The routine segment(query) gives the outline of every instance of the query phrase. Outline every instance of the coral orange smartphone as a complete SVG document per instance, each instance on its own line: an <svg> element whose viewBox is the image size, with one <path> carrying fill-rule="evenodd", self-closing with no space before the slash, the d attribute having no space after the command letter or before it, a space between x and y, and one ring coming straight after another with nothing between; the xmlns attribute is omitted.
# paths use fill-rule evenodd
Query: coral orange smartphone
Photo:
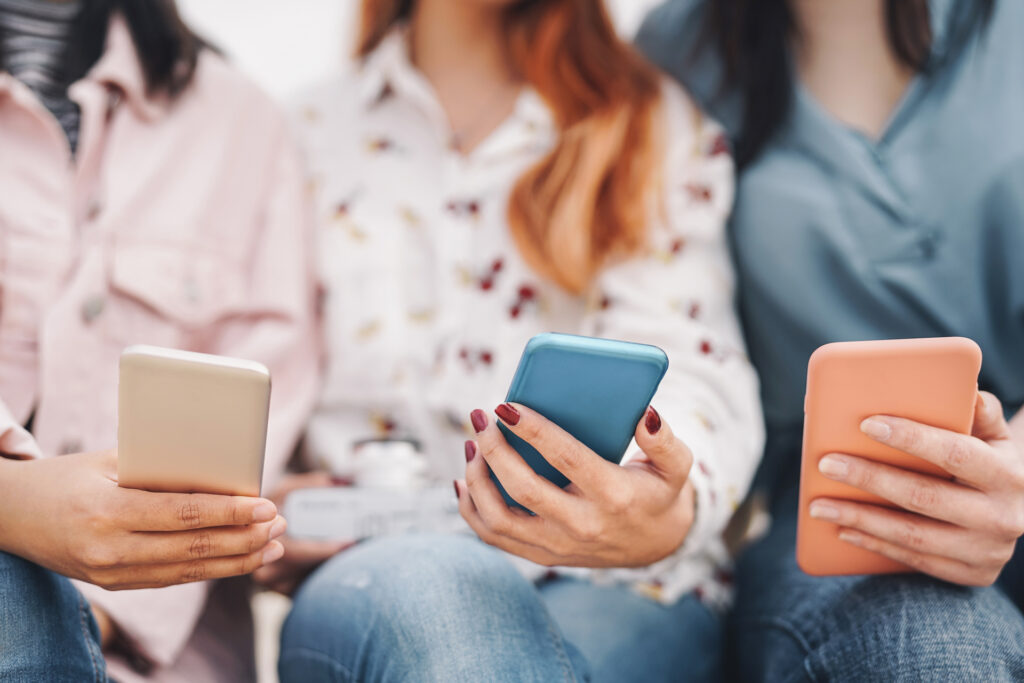
<svg viewBox="0 0 1024 683"><path fill-rule="evenodd" d="M119 376L118 481L121 486L158 491L207 493L258 496L261 488L271 383L267 367L252 361L141 345L127 348L121 355Z"/></svg>
<svg viewBox="0 0 1024 683"><path fill-rule="evenodd" d="M824 477L817 468L821 458L830 452L847 453L923 473L949 477L948 473L935 465L872 440L860 431L859 424L867 417L880 414L902 417L940 428L968 434L971 430L982 354L976 343L964 337L914 339L832 343L821 347L811 356L808 369L796 554L797 563L806 573L818 576L910 572L908 567L872 552L854 547L838 539L838 525L809 517L809 503L822 496L896 507L876 496Z"/></svg>

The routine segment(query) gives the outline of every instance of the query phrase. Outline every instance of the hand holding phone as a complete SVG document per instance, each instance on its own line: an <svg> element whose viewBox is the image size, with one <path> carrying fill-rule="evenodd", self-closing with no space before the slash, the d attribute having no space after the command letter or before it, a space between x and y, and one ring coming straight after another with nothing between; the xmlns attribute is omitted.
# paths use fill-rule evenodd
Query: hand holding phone
<svg viewBox="0 0 1024 683"><path fill-rule="evenodd" d="M969 339L949 338L848 343L826 346L813 357L809 375L797 549L798 564L809 573L820 575L919 571L963 585L991 585L1009 559L1024 528L1024 453L1013 441L999 402L992 394L975 390L981 351Z"/></svg>
<svg viewBox="0 0 1024 683"><path fill-rule="evenodd" d="M598 567L646 566L674 552L683 543L694 518L694 494L688 476L693 456L654 409L647 405L665 368L651 348L631 349L615 342L557 335L530 341L509 397L532 395L534 406L545 405L546 415L520 402L506 402L495 410L499 423L479 409L470 416L478 435L466 444L466 480L455 484L461 515L484 541L539 564ZM631 436L635 437L642 456L618 465ZM553 350L548 362L534 363L538 349ZM516 501L532 513L508 502ZM620 425L628 424L624 436ZM601 355L610 346L612 354Z"/></svg>
<svg viewBox="0 0 1024 683"><path fill-rule="evenodd" d="M0 460L0 548L68 577L82 580L112 590L158 587L248 573L280 558L284 548L275 539L283 533L285 525L272 502L257 498L202 494L156 493L117 486L117 456L114 451L75 454L24 462Z"/></svg>

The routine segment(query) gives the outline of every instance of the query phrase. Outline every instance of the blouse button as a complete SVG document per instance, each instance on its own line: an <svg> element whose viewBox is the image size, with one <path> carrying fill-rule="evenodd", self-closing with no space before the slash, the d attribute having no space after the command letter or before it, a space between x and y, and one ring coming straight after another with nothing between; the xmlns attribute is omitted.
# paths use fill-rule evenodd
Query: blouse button
<svg viewBox="0 0 1024 683"><path fill-rule="evenodd" d="M81 310L81 316L82 320L86 325L90 324L100 316L105 307L105 298L101 295L94 295L86 300L83 304Z"/></svg>

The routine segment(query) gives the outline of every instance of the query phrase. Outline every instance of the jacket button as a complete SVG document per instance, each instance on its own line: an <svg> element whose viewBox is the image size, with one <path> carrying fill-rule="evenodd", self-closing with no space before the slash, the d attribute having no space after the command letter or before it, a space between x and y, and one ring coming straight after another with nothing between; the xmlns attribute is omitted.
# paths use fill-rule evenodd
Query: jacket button
<svg viewBox="0 0 1024 683"><path fill-rule="evenodd" d="M81 316L84 323L88 325L92 323L103 312L105 305L105 298L101 295L94 295L86 300L83 304L81 310Z"/></svg>
<svg viewBox="0 0 1024 683"><path fill-rule="evenodd" d="M98 219L102 211L102 206L99 200L93 200L87 209L86 218L88 222L93 222Z"/></svg>
<svg viewBox="0 0 1024 683"><path fill-rule="evenodd" d="M83 446L80 440L74 439L67 439L60 444L58 455L65 455L82 452Z"/></svg>

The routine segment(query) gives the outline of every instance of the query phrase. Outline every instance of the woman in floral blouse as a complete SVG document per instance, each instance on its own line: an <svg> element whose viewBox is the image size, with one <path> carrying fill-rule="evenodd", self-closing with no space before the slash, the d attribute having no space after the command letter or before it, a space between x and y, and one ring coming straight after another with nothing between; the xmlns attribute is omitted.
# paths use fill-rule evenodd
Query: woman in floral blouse
<svg viewBox="0 0 1024 683"><path fill-rule="evenodd" d="M721 131L686 96L619 40L600 0L483 1L364 0L357 61L348 73L307 93L299 109L322 230L320 251L329 355L325 387L306 439L312 457L336 461L362 439L415 438L435 480L454 479L461 515L486 543L554 570L518 573L507 555L467 535L417 535L372 541L336 555L304 584L284 630L280 667L283 681L341 677L346 680L678 680L713 676L719 645L718 608L729 595L721 533L755 470L762 440L756 380L743 350L732 304L733 278L723 232L732 199L732 163ZM658 344L669 354L670 369L636 434L636 450L625 467L611 466L523 406L502 406L492 415L478 409L500 403L527 339L551 330ZM505 444L496 426L497 419L526 436L575 483L563 492L536 477ZM529 495L534 517L507 508L486 475L489 464L509 490Z"/></svg>

